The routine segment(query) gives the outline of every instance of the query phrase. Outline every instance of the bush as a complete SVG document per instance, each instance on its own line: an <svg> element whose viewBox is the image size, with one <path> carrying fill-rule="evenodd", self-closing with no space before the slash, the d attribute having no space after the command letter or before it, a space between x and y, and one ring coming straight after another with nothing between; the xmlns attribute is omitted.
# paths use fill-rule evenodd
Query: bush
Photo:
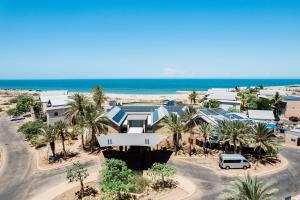
<svg viewBox="0 0 300 200"><path fill-rule="evenodd" d="M204 103L204 107L209 108L218 108L220 106L220 102L216 100L212 99L210 99L210 100Z"/></svg>
<svg viewBox="0 0 300 200"><path fill-rule="evenodd" d="M142 193L149 184L149 180L145 178L139 173L134 173L127 167L125 162L121 160L113 159L107 159L105 162L105 168L101 172L101 189L102 193L101 195L101 199L116 199L121 200L129 198L128 193L132 192L137 193Z"/></svg>
<svg viewBox="0 0 300 200"><path fill-rule="evenodd" d="M161 190L159 189L169 188L168 181L169 183L169 181L165 179L170 178L174 176L175 174L175 170L171 167L165 164L158 163L154 163L152 167L149 169L149 173L153 178L153 179L157 180L153 187L156 190Z"/></svg>
<svg viewBox="0 0 300 200"><path fill-rule="evenodd" d="M0 112L4 111L3 110L0 106Z"/></svg>
<svg viewBox="0 0 300 200"><path fill-rule="evenodd" d="M227 110L230 112L236 113L240 113L240 110L236 108L232 107L231 107Z"/></svg>
<svg viewBox="0 0 300 200"><path fill-rule="evenodd" d="M13 116L18 116L22 114L15 108L11 108L13 109L10 109L6 111L8 115Z"/></svg>
<svg viewBox="0 0 300 200"><path fill-rule="evenodd" d="M31 107L34 103L35 102L33 98L30 96L20 96L18 99L17 103L16 108L18 111L18 112L22 113L29 112Z"/></svg>
<svg viewBox="0 0 300 200"><path fill-rule="evenodd" d="M35 121L31 122L28 122L22 125L17 131L23 133L26 139L30 140L33 144L37 143L40 138L41 134L42 136L42 132L41 130L44 126L43 122L39 121Z"/></svg>
<svg viewBox="0 0 300 200"><path fill-rule="evenodd" d="M291 116L290 118L289 116L289 120L293 122L298 122L299 120L299 118L295 116Z"/></svg>

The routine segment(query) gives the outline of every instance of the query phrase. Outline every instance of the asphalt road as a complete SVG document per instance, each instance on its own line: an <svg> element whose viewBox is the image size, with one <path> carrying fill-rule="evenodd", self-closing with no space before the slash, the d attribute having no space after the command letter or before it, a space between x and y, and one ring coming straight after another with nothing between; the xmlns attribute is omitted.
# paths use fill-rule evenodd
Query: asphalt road
<svg viewBox="0 0 300 200"><path fill-rule="evenodd" d="M0 144L4 149L5 157L5 162L0 171L0 200L27 200L38 192L44 191L48 188L50 188L66 180L66 168L55 169L53 170L41 171L37 170L34 164L33 160L34 158L33 153L24 141L24 139L21 135L17 133L17 124L22 122L11 122L7 120L7 116L3 113L0 113ZM82 164L91 172L91 173L97 171L99 165L97 161L89 161Z"/></svg>
<svg viewBox="0 0 300 200"><path fill-rule="evenodd" d="M16 134L16 130L12 123L6 120L8 118L2 113L0 113L0 145L4 148L4 152L6 153L5 160L0 178L1 187L0 188L0 200L8 200L27 199L27 195L30 189L32 181L31 182L31 177L33 173L32 161L33 157L26 146L21 135L20 134Z"/></svg>
<svg viewBox="0 0 300 200"><path fill-rule="evenodd" d="M44 171L37 170L33 164L32 165L34 157L31 151L20 134L16 133L15 124L18 122L9 122L4 114L5 113L0 113L0 145L3 146L6 156L6 160L0 171L0 200L26 200L38 193L54 186L65 180L66 168ZM199 199L212 200L217 199L218 196L232 179L221 175L210 169L187 163L183 161L175 160L170 160L169 163L176 168L178 174L188 178L197 185L195 194L191 196L190 200L201 200ZM282 197L291 194L300 193L300 149L290 148L285 147L282 152L282 155L286 157L289 162L288 168L285 170L274 175L262 177L261 179L266 181L272 179L278 182L276 186L279 190L278 196ZM88 168L90 174L98 170L99 165L97 161L89 161L83 164Z"/></svg>

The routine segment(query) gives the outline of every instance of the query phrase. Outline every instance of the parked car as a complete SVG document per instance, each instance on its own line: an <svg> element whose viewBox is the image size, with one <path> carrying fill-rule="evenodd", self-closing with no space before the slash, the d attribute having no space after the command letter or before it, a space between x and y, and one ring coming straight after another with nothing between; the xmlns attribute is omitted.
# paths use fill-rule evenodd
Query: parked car
<svg viewBox="0 0 300 200"><path fill-rule="evenodd" d="M232 168L239 169L246 169L251 167L251 163L243 156L239 154L221 154L219 160L219 166L223 169L234 169Z"/></svg>
<svg viewBox="0 0 300 200"><path fill-rule="evenodd" d="M25 117L21 116L10 116L10 121L16 121L25 119Z"/></svg>

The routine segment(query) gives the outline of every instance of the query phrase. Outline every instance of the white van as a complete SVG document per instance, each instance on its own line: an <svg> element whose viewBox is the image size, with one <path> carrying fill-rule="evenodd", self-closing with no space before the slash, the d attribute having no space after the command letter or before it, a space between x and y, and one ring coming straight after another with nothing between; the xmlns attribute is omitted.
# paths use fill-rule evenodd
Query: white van
<svg viewBox="0 0 300 200"><path fill-rule="evenodd" d="M249 161L246 158L239 154L221 154L219 160L219 166L224 169L228 169L232 168L239 169L246 169L251 167L251 165Z"/></svg>

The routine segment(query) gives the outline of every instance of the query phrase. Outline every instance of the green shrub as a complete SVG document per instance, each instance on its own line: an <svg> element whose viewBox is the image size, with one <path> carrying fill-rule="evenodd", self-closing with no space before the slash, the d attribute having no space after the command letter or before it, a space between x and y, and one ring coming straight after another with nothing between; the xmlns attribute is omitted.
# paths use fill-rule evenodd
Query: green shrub
<svg viewBox="0 0 300 200"><path fill-rule="evenodd" d="M216 100L212 99L210 99L210 100L204 103L204 107L209 108L218 108L220 106L220 102Z"/></svg>
<svg viewBox="0 0 300 200"><path fill-rule="evenodd" d="M240 110L236 108L232 107L231 107L227 110L230 112L236 113L240 113Z"/></svg>
<svg viewBox="0 0 300 200"><path fill-rule="evenodd" d="M18 111L18 112L22 113L29 112L31 107L35 102L33 98L34 97L28 96L20 96L18 99L17 103L16 108Z"/></svg>
<svg viewBox="0 0 300 200"><path fill-rule="evenodd" d="M6 111L8 115L13 116L18 116L22 114L15 108L11 108L13 109L10 109Z"/></svg>
<svg viewBox="0 0 300 200"><path fill-rule="evenodd" d="M154 163L152 167L149 170L149 174L154 178L152 179L157 180L155 184L154 185L156 190L164 189L165 188L169 188L169 180L166 179L173 177L175 174L175 170L171 167L165 164L158 163Z"/></svg>
<svg viewBox="0 0 300 200"><path fill-rule="evenodd" d="M28 122L22 125L18 130L18 132L20 132L24 134L25 138L29 140L34 143L39 139L42 134L42 132L41 130L44 126L43 122L39 121L34 121L32 122Z"/></svg>

